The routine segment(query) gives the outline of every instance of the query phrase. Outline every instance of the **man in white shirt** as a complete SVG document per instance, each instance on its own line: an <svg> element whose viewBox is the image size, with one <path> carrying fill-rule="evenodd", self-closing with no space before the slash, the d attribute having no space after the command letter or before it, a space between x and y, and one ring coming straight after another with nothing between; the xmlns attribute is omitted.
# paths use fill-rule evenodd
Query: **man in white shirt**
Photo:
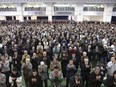
<svg viewBox="0 0 116 87"><path fill-rule="evenodd" d="M112 76L114 71L116 70L116 58L115 57L111 57L111 61L107 63L107 71L108 77Z"/></svg>

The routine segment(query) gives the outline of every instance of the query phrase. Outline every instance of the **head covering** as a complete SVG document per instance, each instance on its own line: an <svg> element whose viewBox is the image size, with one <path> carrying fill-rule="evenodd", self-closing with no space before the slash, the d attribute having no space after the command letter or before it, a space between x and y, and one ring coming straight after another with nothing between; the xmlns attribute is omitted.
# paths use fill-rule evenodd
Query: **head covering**
<svg viewBox="0 0 116 87"><path fill-rule="evenodd" d="M87 52L83 52L84 55L87 55Z"/></svg>
<svg viewBox="0 0 116 87"><path fill-rule="evenodd" d="M113 73L113 75L116 74L116 69Z"/></svg>
<svg viewBox="0 0 116 87"><path fill-rule="evenodd" d="M41 60L40 65L44 65L44 62L42 61Z"/></svg>

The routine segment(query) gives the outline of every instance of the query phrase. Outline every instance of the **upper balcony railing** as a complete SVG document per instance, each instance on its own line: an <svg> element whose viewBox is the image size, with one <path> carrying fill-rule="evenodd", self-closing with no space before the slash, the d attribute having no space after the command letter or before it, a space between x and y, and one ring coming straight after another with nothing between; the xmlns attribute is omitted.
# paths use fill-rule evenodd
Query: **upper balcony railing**
<svg viewBox="0 0 116 87"><path fill-rule="evenodd" d="M58 7L54 6L54 11L75 11L75 8L73 7Z"/></svg>
<svg viewBox="0 0 116 87"><path fill-rule="evenodd" d="M5 12L10 11L17 11L17 8L15 7L0 7L0 12L5 11Z"/></svg>
<svg viewBox="0 0 116 87"><path fill-rule="evenodd" d="M83 11L102 11L103 13L104 9L105 8L99 7L85 7L84 6Z"/></svg>
<svg viewBox="0 0 116 87"><path fill-rule="evenodd" d="M25 7L25 11L46 11L46 7Z"/></svg>

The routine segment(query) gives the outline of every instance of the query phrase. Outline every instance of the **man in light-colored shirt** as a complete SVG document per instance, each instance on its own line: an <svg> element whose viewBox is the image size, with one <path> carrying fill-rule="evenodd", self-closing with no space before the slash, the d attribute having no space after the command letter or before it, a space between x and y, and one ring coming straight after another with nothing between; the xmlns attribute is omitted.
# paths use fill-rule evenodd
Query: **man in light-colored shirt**
<svg viewBox="0 0 116 87"><path fill-rule="evenodd" d="M111 61L107 63L107 72L108 76L112 76L114 71L116 70L116 58L115 57L111 57Z"/></svg>
<svg viewBox="0 0 116 87"><path fill-rule="evenodd" d="M1 66L0 69L0 87L6 87L6 78L5 74L1 73Z"/></svg>

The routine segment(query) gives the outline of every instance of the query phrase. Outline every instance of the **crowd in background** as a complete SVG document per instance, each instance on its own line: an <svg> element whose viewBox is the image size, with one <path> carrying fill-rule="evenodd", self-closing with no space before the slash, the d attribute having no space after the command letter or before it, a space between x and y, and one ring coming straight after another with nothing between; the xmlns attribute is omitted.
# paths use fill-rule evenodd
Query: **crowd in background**
<svg viewBox="0 0 116 87"><path fill-rule="evenodd" d="M26 22L22 23L1 23L0 26L0 87L22 87L22 77L24 77L24 82L25 80L26 87L48 87L48 81L49 79L51 83L51 87L62 87L60 86L69 87L100 87L104 85L108 87L116 87L116 32L116 24L106 23L96 23L98 22L92 23L84 22L80 23L72 22L63 22L65 23L60 22L48 23L50 22L33 23L29 23ZM62 80L66 80L66 84L62 84ZM104 80L106 81L104 84Z"/></svg>

